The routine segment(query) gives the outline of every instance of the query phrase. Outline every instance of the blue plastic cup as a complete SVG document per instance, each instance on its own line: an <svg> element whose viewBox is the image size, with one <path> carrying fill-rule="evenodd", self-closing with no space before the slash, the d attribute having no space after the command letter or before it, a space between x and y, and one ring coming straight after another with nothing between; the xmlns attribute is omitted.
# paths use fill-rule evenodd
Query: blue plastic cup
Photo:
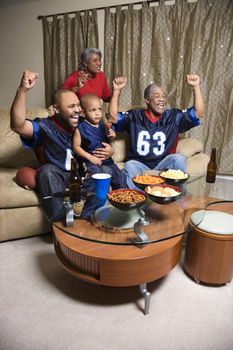
<svg viewBox="0 0 233 350"><path fill-rule="evenodd" d="M111 179L111 175L106 173L98 173L100 174L96 174L92 175L92 176L94 183L96 193L96 197L99 199L105 199L106 201L108 193Z"/></svg>

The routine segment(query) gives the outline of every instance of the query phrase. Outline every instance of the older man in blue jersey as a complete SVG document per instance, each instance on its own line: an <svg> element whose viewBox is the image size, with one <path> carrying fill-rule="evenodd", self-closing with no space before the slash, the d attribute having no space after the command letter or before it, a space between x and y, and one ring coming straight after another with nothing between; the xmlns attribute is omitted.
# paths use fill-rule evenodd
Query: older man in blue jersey
<svg viewBox="0 0 233 350"><path fill-rule="evenodd" d="M176 108L166 109L167 98L165 90L160 86L154 83L150 84L144 91L144 98L147 106L147 110L133 110L123 113L118 113L118 102L121 89L126 85L126 78L121 77L117 78L113 81L113 93L109 108L109 121L116 124L116 130L125 132L129 134L131 147L126 161L124 170L127 177L127 184L129 188L136 188L132 181L132 177L148 170L179 169L185 172L186 168L186 157L175 153L176 145L178 140L179 134L185 132L194 127L200 124L199 118L203 116L204 109L200 86L200 79L198 75L189 73L186 77L188 83L193 89L193 106L185 111Z"/></svg>
<svg viewBox="0 0 233 350"><path fill-rule="evenodd" d="M23 143L27 148L33 148L38 158L41 165L37 173L37 184L40 195L42 198L58 192L64 192L69 184L71 161L73 156L72 145L73 132L78 125L79 117L81 111L80 102L77 96L74 92L68 90L62 89L57 90L54 94L53 99L55 115L47 118L36 118L32 120L26 119L26 96L29 90L33 88L38 78L37 72L24 71L22 79L11 108L11 128L20 135ZM63 208L63 198L54 198L49 203L43 202L44 208L47 214L51 219L56 220L62 216ZM103 143L103 148L96 149L95 155L101 159L106 159L113 154L110 144ZM94 189L86 189L91 191Z"/></svg>

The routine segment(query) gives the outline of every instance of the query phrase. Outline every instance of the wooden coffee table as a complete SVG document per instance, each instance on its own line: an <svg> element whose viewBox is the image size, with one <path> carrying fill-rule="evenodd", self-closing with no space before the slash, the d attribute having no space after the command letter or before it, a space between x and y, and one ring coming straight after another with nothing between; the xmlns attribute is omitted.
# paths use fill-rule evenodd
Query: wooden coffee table
<svg viewBox="0 0 233 350"><path fill-rule="evenodd" d="M136 243L132 240L137 236L133 229L125 230L118 230L113 232L105 231L97 227L90 222L85 220L75 220L74 226L68 228L59 222L54 224L53 228L55 240L55 250L58 257L63 266L71 273L75 276L86 281L100 285L121 287L139 285L141 294L145 297L145 303L144 314L149 313L150 295L145 283L156 280L166 275L176 266L180 259L182 244L182 235L184 231L184 226L180 214L180 208L175 202L168 205L161 205L153 203L146 211L150 221L148 225L142 227L143 232L148 236L149 240L147 244L143 243Z"/></svg>

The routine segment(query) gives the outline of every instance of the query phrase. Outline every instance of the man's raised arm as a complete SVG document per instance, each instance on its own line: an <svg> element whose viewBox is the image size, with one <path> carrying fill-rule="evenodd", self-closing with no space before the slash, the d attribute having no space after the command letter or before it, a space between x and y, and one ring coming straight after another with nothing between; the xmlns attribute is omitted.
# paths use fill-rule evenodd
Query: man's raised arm
<svg viewBox="0 0 233 350"><path fill-rule="evenodd" d="M203 98L201 93L200 84L200 77L196 74L189 74L186 76L187 82L193 89L193 95L194 101L193 103L197 119L198 118L203 117L204 111L204 105Z"/></svg>
<svg viewBox="0 0 233 350"><path fill-rule="evenodd" d="M113 91L109 106L109 114L108 121L112 123L117 123L118 117L119 102L119 98L121 91L121 89L125 86L127 82L127 78L123 77L118 77L113 80Z"/></svg>
<svg viewBox="0 0 233 350"><path fill-rule="evenodd" d="M35 84L38 78L38 73L36 73L25 70L22 77L21 82L11 107L10 115L11 119L10 118L11 129L22 136L26 138L32 138L33 134L33 127L31 122L26 119L26 96L28 92Z"/></svg>

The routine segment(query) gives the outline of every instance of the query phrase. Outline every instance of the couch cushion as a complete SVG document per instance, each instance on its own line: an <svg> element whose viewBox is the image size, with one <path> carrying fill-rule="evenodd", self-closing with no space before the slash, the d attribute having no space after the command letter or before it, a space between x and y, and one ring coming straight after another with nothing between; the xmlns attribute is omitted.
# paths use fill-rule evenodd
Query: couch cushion
<svg viewBox="0 0 233 350"><path fill-rule="evenodd" d="M123 170L125 162L118 162L117 165L120 170Z"/></svg>
<svg viewBox="0 0 233 350"><path fill-rule="evenodd" d="M130 143L129 137L126 133L122 133L120 132L118 133L117 133L116 137L112 143L111 145L113 149L114 153L112 157L114 161L114 162L118 163L120 162L124 162L129 149L129 141Z"/></svg>
<svg viewBox="0 0 233 350"><path fill-rule="evenodd" d="M189 137L185 138L183 138L179 139L176 150L176 153L182 154L188 158L199 152L203 152L203 144L199 141L196 139Z"/></svg>
<svg viewBox="0 0 233 350"><path fill-rule="evenodd" d="M206 174L207 166L210 159L211 158L207 155L203 153L198 153L187 159L187 166L186 170L188 174L195 176L198 175L202 175Z"/></svg>
<svg viewBox="0 0 233 350"><path fill-rule="evenodd" d="M17 171L17 169L11 169L1 168L0 171L0 208L11 208L37 206L39 205L39 201L37 196L34 191L27 190L17 185L14 179Z"/></svg>
<svg viewBox="0 0 233 350"><path fill-rule="evenodd" d="M0 209L0 242L8 240L16 239L33 236L48 232L52 229L50 224L48 223L39 207L34 206L32 207L20 208Z"/></svg>
<svg viewBox="0 0 233 350"><path fill-rule="evenodd" d="M23 166L28 166L37 167L38 163L37 159L33 151L24 149L20 140L19 135L12 131L10 127L10 108L0 108L0 161L0 166L7 168L15 168ZM45 109L31 108L26 110L26 117L30 119L37 117L44 117L48 116L48 111Z"/></svg>

